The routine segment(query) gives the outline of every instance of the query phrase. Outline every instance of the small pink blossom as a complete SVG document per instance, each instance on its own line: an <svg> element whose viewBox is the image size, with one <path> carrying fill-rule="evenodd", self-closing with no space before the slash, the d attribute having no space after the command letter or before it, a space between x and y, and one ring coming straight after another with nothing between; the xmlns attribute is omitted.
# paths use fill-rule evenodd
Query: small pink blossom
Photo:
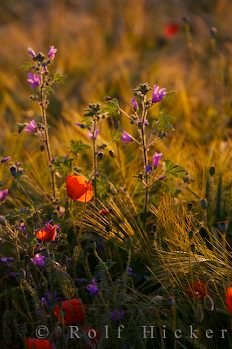
<svg viewBox="0 0 232 349"><path fill-rule="evenodd" d="M159 102L166 96L167 92L166 93L166 88L161 88L157 85L154 85L152 96L152 102L153 104Z"/></svg>
<svg viewBox="0 0 232 349"><path fill-rule="evenodd" d="M99 130L97 129L93 132L89 130L87 134L87 137L91 140L96 139L99 133Z"/></svg>
<svg viewBox="0 0 232 349"><path fill-rule="evenodd" d="M48 53L48 57L50 60L54 60L56 55L57 50L54 46L50 46L49 52Z"/></svg>
<svg viewBox="0 0 232 349"><path fill-rule="evenodd" d="M122 133L121 140L123 143L127 144L133 141L133 139L131 135L124 130Z"/></svg>
<svg viewBox="0 0 232 349"><path fill-rule="evenodd" d="M27 80L28 82L31 86L33 88L40 86L41 82L41 80L40 75L32 73L28 73L28 78Z"/></svg>
<svg viewBox="0 0 232 349"><path fill-rule="evenodd" d="M32 120L28 123L27 123L24 129L26 132L31 133L36 133L37 131L37 125L35 121L36 120Z"/></svg>
<svg viewBox="0 0 232 349"><path fill-rule="evenodd" d="M161 157L162 159L163 154L161 153L160 153L155 152L152 158L152 164L154 168L157 168L159 164Z"/></svg>
<svg viewBox="0 0 232 349"><path fill-rule="evenodd" d="M34 50L30 47L28 48L28 52L33 58L36 57L36 54Z"/></svg>
<svg viewBox="0 0 232 349"><path fill-rule="evenodd" d="M9 191L8 193L8 189L3 189L5 190L0 190L0 202L6 201L4 200L7 198Z"/></svg>

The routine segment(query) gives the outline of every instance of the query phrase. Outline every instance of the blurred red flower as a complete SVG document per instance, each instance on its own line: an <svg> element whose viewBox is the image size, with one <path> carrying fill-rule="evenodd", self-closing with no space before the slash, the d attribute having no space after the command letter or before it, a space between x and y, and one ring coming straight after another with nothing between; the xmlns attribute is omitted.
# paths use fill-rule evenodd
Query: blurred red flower
<svg viewBox="0 0 232 349"><path fill-rule="evenodd" d="M196 280L198 281L194 281L186 290L186 294L187 293L189 297L193 298L204 299L204 297L208 294L208 290L207 285L206 283L200 280Z"/></svg>
<svg viewBox="0 0 232 349"><path fill-rule="evenodd" d="M171 23L167 24L164 28L164 35L166 38L170 38L174 36L178 33L180 29L180 25L176 23Z"/></svg>
<svg viewBox="0 0 232 349"><path fill-rule="evenodd" d="M67 194L71 199L83 202L89 202L92 198L93 196L92 183L87 181L85 177L81 175L68 175L66 178L66 182Z"/></svg>
<svg viewBox="0 0 232 349"><path fill-rule="evenodd" d="M57 233L57 225L52 226L50 223L47 223L42 229L37 232L36 233L37 238L42 241L46 242L53 241L56 239Z"/></svg>
<svg viewBox="0 0 232 349"><path fill-rule="evenodd" d="M228 287L226 290L226 303L228 311L228 312L232 314L232 287Z"/></svg>
<svg viewBox="0 0 232 349"><path fill-rule="evenodd" d="M54 310L54 314L60 323L64 325L73 325L77 323L83 322L85 318L85 309L84 305L80 299L76 298L72 299L63 301L60 303L55 305Z"/></svg>
<svg viewBox="0 0 232 349"><path fill-rule="evenodd" d="M56 348L54 346L49 340L45 339L30 338L26 338L26 349L52 349Z"/></svg>

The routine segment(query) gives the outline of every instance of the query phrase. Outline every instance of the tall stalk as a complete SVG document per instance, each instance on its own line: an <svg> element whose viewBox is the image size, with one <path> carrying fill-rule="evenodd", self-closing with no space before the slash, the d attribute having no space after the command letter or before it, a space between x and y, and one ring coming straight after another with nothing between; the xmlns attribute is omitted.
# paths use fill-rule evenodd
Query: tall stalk
<svg viewBox="0 0 232 349"><path fill-rule="evenodd" d="M144 227L146 224L147 215L148 197L148 177L146 169L148 164L147 147L146 137L145 128L146 127L145 125L147 114L147 110L145 106L146 96L142 104L143 111L142 112L142 122L140 136L142 144L143 161L144 165L144 174L145 182L144 201L144 218L143 223L144 221Z"/></svg>
<svg viewBox="0 0 232 349"><path fill-rule="evenodd" d="M92 140L93 158L93 170L94 188L94 202L96 206L97 196L97 159L96 142L96 127L97 123L95 119L94 118L93 125L93 135Z"/></svg>
<svg viewBox="0 0 232 349"><path fill-rule="evenodd" d="M42 120L43 126L44 128L42 133L43 137L43 141L44 141L47 154L48 161L48 165L50 169L51 179L52 188L53 198L56 199L56 189L55 176L55 172L52 163L52 156L50 143L48 129L47 116L46 112L48 103L46 92L44 94L44 85L45 83L43 74L40 74L41 78L40 97L40 105Z"/></svg>

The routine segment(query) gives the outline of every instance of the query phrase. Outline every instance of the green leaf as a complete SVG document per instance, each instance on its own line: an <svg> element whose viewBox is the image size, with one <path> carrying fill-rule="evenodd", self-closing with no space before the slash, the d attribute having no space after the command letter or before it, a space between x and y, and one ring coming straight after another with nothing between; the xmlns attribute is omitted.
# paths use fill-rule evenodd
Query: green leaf
<svg viewBox="0 0 232 349"><path fill-rule="evenodd" d="M109 114L110 115L114 115L119 114L119 107L118 100L115 98L114 98L110 100L103 106L102 111Z"/></svg>
<svg viewBox="0 0 232 349"><path fill-rule="evenodd" d="M175 164L170 160L165 160L166 170L166 172L174 176L175 177L179 178L183 178L188 174L186 170L181 166Z"/></svg>
<svg viewBox="0 0 232 349"><path fill-rule="evenodd" d="M53 163L53 164L57 170L58 171L63 174L65 174L70 171L72 170L72 165L73 159L68 157L69 156L63 156L65 157L59 156L61 157L57 157Z"/></svg>
<svg viewBox="0 0 232 349"><path fill-rule="evenodd" d="M53 77L53 81L56 82L60 83L64 83L65 79L66 81L67 76L65 75L63 75L59 73L55 73Z"/></svg>
<svg viewBox="0 0 232 349"><path fill-rule="evenodd" d="M71 144L70 142L71 147L71 151L74 155L78 155L77 154L85 152L89 147L89 145L85 144L80 140L76 141L75 140L71 140Z"/></svg>
<svg viewBox="0 0 232 349"><path fill-rule="evenodd" d="M174 128L172 124L173 118L173 116L162 113L160 113L160 116L158 122L157 120L158 131L174 131Z"/></svg>

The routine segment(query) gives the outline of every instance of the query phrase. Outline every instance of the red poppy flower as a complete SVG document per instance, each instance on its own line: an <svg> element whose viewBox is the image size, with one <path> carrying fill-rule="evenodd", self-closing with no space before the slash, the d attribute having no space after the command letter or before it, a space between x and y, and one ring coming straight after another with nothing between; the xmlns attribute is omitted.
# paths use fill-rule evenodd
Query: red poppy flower
<svg viewBox="0 0 232 349"><path fill-rule="evenodd" d="M226 290L226 303L228 311L228 312L232 314L232 287L228 287Z"/></svg>
<svg viewBox="0 0 232 349"><path fill-rule="evenodd" d="M204 298L208 293L207 284L204 282L200 280L196 280L198 281L195 281L187 288L186 293L187 293L189 297L193 298L204 299Z"/></svg>
<svg viewBox="0 0 232 349"><path fill-rule="evenodd" d="M86 349L90 349L96 346L97 346L98 343L101 337L101 335L98 331L93 328L89 326L83 328L83 332L86 334L89 339L90 343L91 341L91 346L90 344L86 344Z"/></svg>
<svg viewBox="0 0 232 349"><path fill-rule="evenodd" d="M52 349L56 348L54 346L49 340L45 339L30 338L26 338L26 349Z"/></svg>
<svg viewBox="0 0 232 349"><path fill-rule="evenodd" d="M57 225L52 226L50 223L47 223L40 231L36 232L36 237L42 241L46 242L53 241L56 239L57 233Z"/></svg>
<svg viewBox="0 0 232 349"><path fill-rule="evenodd" d="M77 323L83 322L85 318L85 308L81 300L77 298L73 298L75 299L66 300L61 302L61 304L56 304L54 308L54 314L57 318L60 323L64 325L73 325Z"/></svg>
<svg viewBox="0 0 232 349"><path fill-rule="evenodd" d="M170 23L166 25L164 29L164 35L166 38L170 38L176 35L180 29L180 25L176 23Z"/></svg>
<svg viewBox="0 0 232 349"><path fill-rule="evenodd" d="M81 175L68 175L66 178L66 182L67 194L71 199L83 202L89 202L92 198L93 196L92 183L87 181L85 177Z"/></svg>

